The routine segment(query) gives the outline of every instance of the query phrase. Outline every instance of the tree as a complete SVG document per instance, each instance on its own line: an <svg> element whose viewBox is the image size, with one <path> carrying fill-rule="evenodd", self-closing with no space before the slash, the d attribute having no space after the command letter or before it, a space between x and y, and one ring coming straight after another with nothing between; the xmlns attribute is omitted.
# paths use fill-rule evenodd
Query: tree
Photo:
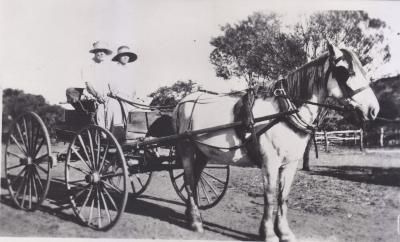
<svg viewBox="0 0 400 242"><path fill-rule="evenodd" d="M302 43L292 34L284 33L282 25L277 14L273 13L264 14L262 13L255 13L237 24L232 25L228 24L222 27L223 35L213 38L210 43L215 49L211 52L210 57L211 62L215 67L217 76L228 79L234 76L245 79L249 84L255 81L264 80L275 80L281 75L286 75L288 71L292 70L298 67L306 61L306 54L302 47Z"/></svg>
<svg viewBox="0 0 400 242"><path fill-rule="evenodd" d="M43 120L49 130L51 135L54 135L54 130L55 124L62 121L63 117L63 110L60 106L56 105L51 105L47 103L44 97L40 95L26 94L22 90L12 89L8 88L3 91L3 111L2 116L3 126L3 130L7 130L13 119L15 118L24 112L28 112L32 111L37 113Z"/></svg>
<svg viewBox="0 0 400 242"><path fill-rule="evenodd" d="M178 81L172 85L170 86L164 86L159 88L155 91L150 94L149 96L153 98L151 105L158 106L174 106L178 104L179 100L180 100L187 95L197 90L197 88L196 83L191 80L187 80L189 81Z"/></svg>
<svg viewBox="0 0 400 242"><path fill-rule="evenodd" d="M391 57L388 42L385 37L386 23L378 19L370 18L366 12L362 11L321 11L313 14L307 17L294 26L294 33L303 44L303 48L307 51L307 60L313 59L325 51L325 40L329 40L330 43L340 47L350 47L356 53L367 72L373 70L383 63L388 61Z"/></svg>
<svg viewBox="0 0 400 242"><path fill-rule="evenodd" d="M321 11L302 18L295 26L283 26L280 16L275 13L256 13L236 24L227 24L221 28L223 35L212 38L210 44L215 47L210 56L210 61L214 65L217 76L228 79L234 76L245 79L248 83L254 81L266 81L275 80L281 75L286 76L290 72L326 51L325 40L329 40L333 44L340 47L345 46L354 50L359 57L362 64L366 67L367 71L372 70L390 59L390 50L385 37L386 24L378 19L370 18L366 12L360 11Z"/></svg>

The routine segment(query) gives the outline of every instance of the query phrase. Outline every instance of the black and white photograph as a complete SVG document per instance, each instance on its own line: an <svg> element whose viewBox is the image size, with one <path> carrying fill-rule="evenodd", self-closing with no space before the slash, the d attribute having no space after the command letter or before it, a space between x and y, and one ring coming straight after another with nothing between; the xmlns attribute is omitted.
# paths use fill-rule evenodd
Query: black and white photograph
<svg viewBox="0 0 400 242"><path fill-rule="evenodd" d="M183 0L0 0L0 89L2 93L1 111L0 206L0 241L30 240L35 241L65 240L84 241L91 239L104 241L158 240L302 242L381 241L400 241L400 1L378 1L346 0L339 1Z"/></svg>

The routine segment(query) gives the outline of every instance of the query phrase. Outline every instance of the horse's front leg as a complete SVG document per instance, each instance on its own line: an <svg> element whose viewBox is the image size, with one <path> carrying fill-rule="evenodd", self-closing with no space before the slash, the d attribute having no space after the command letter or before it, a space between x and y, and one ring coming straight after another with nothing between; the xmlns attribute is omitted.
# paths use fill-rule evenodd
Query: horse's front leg
<svg viewBox="0 0 400 242"><path fill-rule="evenodd" d="M292 183L294 179L295 174L297 170L298 160L291 162L284 166L279 169L279 177L278 204L277 215L275 221L275 230L281 241L290 242L296 241L296 237L290 228L287 220L288 202L288 197Z"/></svg>
<svg viewBox="0 0 400 242"><path fill-rule="evenodd" d="M274 206L276 197L275 196L276 184L279 167L280 164L278 156L270 156L262 155L261 158L263 159L261 169L264 187L264 212L260 227L260 234L261 238L268 242L273 241L271 242L280 241L276 235L274 230L273 215Z"/></svg>
<svg viewBox="0 0 400 242"><path fill-rule="evenodd" d="M185 213L188 219L191 229L197 232L204 232L200 212L197 206L196 202L197 196L195 193L196 190L195 185L194 163L195 159L195 148L189 143L187 142L177 143L177 151L181 160L183 166L184 172L185 188L188 195L188 199L186 203L186 209Z"/></svg>

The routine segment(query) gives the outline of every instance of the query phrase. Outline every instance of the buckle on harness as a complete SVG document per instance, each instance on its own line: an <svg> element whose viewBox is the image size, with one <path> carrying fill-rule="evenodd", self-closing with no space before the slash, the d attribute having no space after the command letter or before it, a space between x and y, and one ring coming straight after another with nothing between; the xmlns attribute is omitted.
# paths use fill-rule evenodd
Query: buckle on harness
<svg viewBox="0 0 400 242"><path fill-rule="evenodd" d="M281 89L275 89L273 93L275 95L273 96L279 97L280 96L284 96L286 94L284 90L285 89L279 88Z"/></svg>

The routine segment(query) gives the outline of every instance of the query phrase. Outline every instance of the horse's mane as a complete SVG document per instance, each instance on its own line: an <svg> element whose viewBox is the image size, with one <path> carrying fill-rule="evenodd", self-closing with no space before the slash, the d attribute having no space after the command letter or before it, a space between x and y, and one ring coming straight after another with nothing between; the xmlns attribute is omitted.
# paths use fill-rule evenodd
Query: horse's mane
<svg viewBox="0 0 400 242"><path fill-rule="evenodd" d="M289 73L285 79L281 80L272 81L265 85L262 89L264 93L272 93L277 88L284 88L288 95L293 98L302 99L310 99L314 89L316 88L319 90L326 87L325 69L325 65L326 61L329 56L328 53L324 53L324 54L313 60L305 64L299 68Z"/></svg>

